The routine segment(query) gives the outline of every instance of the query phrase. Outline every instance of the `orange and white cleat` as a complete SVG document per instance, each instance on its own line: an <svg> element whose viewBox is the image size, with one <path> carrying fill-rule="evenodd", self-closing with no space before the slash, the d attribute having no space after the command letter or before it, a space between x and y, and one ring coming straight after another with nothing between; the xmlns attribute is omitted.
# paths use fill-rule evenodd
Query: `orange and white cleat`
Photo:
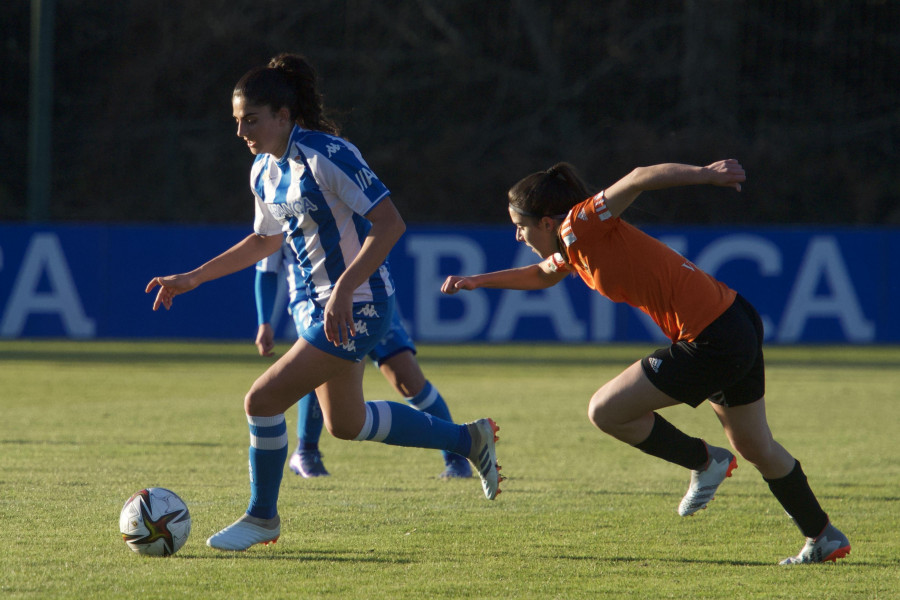
<svg viewBox="0 0 900 600"><path fill-rule="evenodd" d="M779 564L784 565L835 562L850 553L851 547L847 537L829 522L821 533L816 538L806 538L806 543L797 556L784 559Z"/></svg>
<svg viewBox="0 0 900 600"><path fill-rule="evenodd" d="M680 516L689 516L706 507L713 498L719 486L726 478L731 476L733 470L737 468L737 462L735 456L727 449L707 445L709 460L703 470L691 470L691 480L689 488L679 505L678 512Z"/></svg>

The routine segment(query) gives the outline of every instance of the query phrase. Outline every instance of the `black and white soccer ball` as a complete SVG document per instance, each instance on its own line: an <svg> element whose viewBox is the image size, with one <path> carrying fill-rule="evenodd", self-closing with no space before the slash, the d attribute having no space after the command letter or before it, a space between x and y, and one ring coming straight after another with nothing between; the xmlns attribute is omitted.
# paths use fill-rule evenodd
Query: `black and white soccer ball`
<svg viewBox="0 0 900 600"><path fill-rule="evenodd" d="M191 517L187 506L179 496L170 490L158 487L152 487L141 490L130 497L123 506L119 520L120 531L127 546L137 554L155 556L169 556L178 551L188 539L191 527Z"/></svg>

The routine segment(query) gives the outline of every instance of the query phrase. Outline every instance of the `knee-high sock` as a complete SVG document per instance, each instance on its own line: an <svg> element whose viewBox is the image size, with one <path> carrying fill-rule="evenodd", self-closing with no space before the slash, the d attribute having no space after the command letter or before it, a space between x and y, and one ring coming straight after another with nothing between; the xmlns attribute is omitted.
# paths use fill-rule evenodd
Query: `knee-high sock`
<svg viewBox="0 0 900 600"><path fill-rule="evenodd" d="M284 414L271 417L260 417L248 416L250 435L249 464L251 495L247 513L252 516L262 518L274 518L277 514L277 500L288 450L288 441Z"/></svg>
<svg viewBox="0 0 900 600"><path fill-rule="evenodd" d="M321 409L315 392L311 392L300 399L297 404L298 410L297 433L300 449L312 450L317 448L323 427L324 421Z"/></svg>
<svg viewBox="0 0 900 600"><path fill-rule="evenodd" d="M453 423L416 410L406 405L397 402L381 401L366 402L366 422L355 440L360 441L376 441L392 445L446 450L464 456L468 456L471 446L471 438L467 426Z"/></svg>
<svg viewBox="0 0 900 600"><path fill-rule="evenodd" d="M643 452L681 466L694 470L702 469L709 459L706 445L701 439L688 436L658 414L654 413L655 420L650 435L642 442L633 446Z"/></svg>
<svg viewBox="0 0 900 600"><path fill-rule="evenodd" d="M799 461L796 461L793 470L786 476L779 479L765 479L772 493L798 526L804 536L814 538L819 536L828 523L828 517L821 507L810 487Z"/></svg>
<svg viewBox="0 0 900 600"><path fill-rule="evenodd" d="M417 395L405 399L413 408L438 418L452 423L453 421L450 411L445 401L437 388L432 385L428 380L423 388ZM445 463L451 454L447 451L442 451Z"/></svg>

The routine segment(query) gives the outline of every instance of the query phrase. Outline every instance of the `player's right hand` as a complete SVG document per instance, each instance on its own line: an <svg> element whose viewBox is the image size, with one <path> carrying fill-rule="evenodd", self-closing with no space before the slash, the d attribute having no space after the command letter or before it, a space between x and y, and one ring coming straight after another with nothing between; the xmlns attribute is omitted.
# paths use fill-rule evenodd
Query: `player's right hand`
<svg viewBox="0 0 900 600"><path fill-rule="evenodd" d="M156 311L162 304L167 310L171 309L174 296L194 289L196 285L188 274L180 274L161 277L155 277L146 285L145 293L149 293L158 286L160 287L153 304L153 310Z"/></svg>

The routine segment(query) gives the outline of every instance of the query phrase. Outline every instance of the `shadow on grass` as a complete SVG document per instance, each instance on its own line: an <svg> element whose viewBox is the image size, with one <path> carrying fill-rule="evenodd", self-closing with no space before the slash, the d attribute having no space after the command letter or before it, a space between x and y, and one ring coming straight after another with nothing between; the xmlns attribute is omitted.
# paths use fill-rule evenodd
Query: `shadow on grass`
<svg viewBox="0 0 900 600"><path fill-rule="evenodd" d="M651 497L664 497L676 499L681 497L678 492L666 489L652 490L628 490L606 489L576 490L566 489L567 480L555 479L541 479L542 483L558 481L561 485L557 487L544 489L515 489L504 488L505 497L510 497L514 495L529 496L559 496L560 490L564 489L567 496L601 496L610 497L614 496L646 498ZM843 501L856 499L869 501L888 502L895 502L900 501L900 496L892 495L852 494L816 494L819 499L824 500ZM762 492L729 491L723 492L722 497L743 498L772 498L769 494ZM893 486L885 484L881 486L894 492ZM873 488L870 484L869 489ZM851 487L848 483L847 487Z"/></svg>
<svg viewBox="0 0 900 600"><path fill-rule="evenodd" d="M578 556L574 555L554 555L544 557L550 559L580 561L601 561L605 563L616 562L640 564L644 566L661 563L686 564L702 564L728 566L758 566L768 567L772 566L773 562L755 561L745 561L731 560L719 558L715 559L673 558L645 557L623 557L619 556L607 557L601 557L585 555Z"/></svg>
<svg viewBox="0 0 900 600"><path fill-rule="evenodd" d="M369 551L365 553L349 551L331 550L288 550L278 549L271 552L264 549L241 552L218 552L214 554L180 553L171 559L194 560L232 560L236 559L289 561L359 563L380 564L414 564L416 561L394 553L384 556L382 552ZM649 557L621 556L604 557L586 554L548 554L543 557L549 560L556 560L612 563L628 563L646 566L658 564L697 565L708 565L730 567L780 567L777 560L738 560L723 558ZM892 560L884 562L860 561L849 557L833 563L829 563L816 567L803 566L799 568L852 568L856 567L877 568L886 568L895 567L900 564L900 560Z"/></svg>
<svg viewBox="0 0 900 600"><path fill-rule="evenodd" d="M233 560L237 558L244 558L252 560L281 560L315 562L335 562L358 563L387 564L413 564L415 561L397 554L389 554L385 557L383 552L369 551L365 553L357 551L293 549L286 550L282 547L270 549L266 548L246 551L218 551L212 554L178 553L177 558L192 560L222 559Z"/></svg>
<svg viewBox="0 0 900 600"><path fill-rule="evenodd" d="M888 568L895 567L900 563L900 559L890 560L882 562L876 562L853 559L852 554L847 557L834 562L826 562L818 566L808 565L795 565L790 567L778 564L779 559L773 562L765 561L732 560L720 558L686 558L666 557L662 558L618 557L610 557L602 560L606 561L618 561L636 563L646 563L648 566L653 563L692 564L730 566L775 567L784 568L849 568L856 567L879 568Z"/></svg>

